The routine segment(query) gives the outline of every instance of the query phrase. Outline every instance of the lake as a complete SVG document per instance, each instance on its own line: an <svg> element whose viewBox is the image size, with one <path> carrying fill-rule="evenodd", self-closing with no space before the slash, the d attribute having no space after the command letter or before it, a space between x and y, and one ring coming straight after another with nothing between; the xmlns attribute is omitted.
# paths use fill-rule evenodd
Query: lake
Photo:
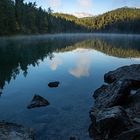
<svg viewBox="0 0 140 140"><path fill-rule="evenodd" d="M5 38L0 38L0 89L1 93L0 98L0 121L4 120L10 122L14 122L34 129L36 133L36 140L69 140L69 136L76 136L80 138L80 140L90 140L88 133L88 128L91 122L89 116L89 112L94 103L93 96L92 98L93 93L104 81L103 77L106 72L113 70L121 66L135 64L140 64L140 36L136 35L94 34L60 34L56 35L30 36L21 36ZM50 105L45 107L32 109L26 109L32 99L34 94L38 94L47 99L50 103ZM48 83L54 81L59 81L60 83L59 87L55 88L49 88Z"/></svg>

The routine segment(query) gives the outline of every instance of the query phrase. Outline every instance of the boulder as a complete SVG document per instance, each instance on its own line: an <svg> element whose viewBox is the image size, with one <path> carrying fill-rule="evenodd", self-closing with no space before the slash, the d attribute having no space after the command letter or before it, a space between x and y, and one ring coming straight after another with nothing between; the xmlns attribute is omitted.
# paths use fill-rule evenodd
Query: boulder
<svg viewBox="0 0 140 140"><path fill-rule="evenodd" d="M140 89L138 89L135 94L129 96L129 101L126 107L126 111L128 112L129 116L131 116L131 118L139 118L140 120Z"/></svg>
<svg viewBox="0 0 140 140"><path fill-rule="evenodd" d="M107 108L100 110L96 113L95 120L96 120L95 127L99 134L102 134L102 137L108 139L116 136L122 132L122 131L127 130L127 128L131 126L131 121L125 110L120 106L114 106L116 107L108 108Z"/></svg>
<svg viewBox="0 0 140 140"><path fill-rule="evenodd" d="M124 79L132 79L138 81L140 81L140 64L135 64L133 65L121 67L113 71L111 71L105 74L104 77L104 81L108 83L114 83L112 82Z"/></svg>
<svg viewBox="0 0 140 140"><path fill-rule="evenodd" d="M34 135L33 130L26 128L24 126L13 123L4 122L0 122L0 140L34 140Z"/></svg>
<svg viewBox="0 0 140 140"><path fill-rule="evenodd" d="M106 93L108 88L108 85L102 85L101 87L96 90L95 91L93 95L94 99L95 99L102 93Z"/></svg>
<svg viewBox="0 0 140 140"><path fill-rule="evenodd" d="M125 131L118 136L117 140L140 140L140 127L136 128L133 128L127 131Z"/></svg>
<svg viewBox="0 0 140 140"><path fill-rule="evenodd" d="M56 81L55 82L51 82L47 85L51 88L58 87L60 83L61 82Z"/></svg>
<svg viewBox="0 0 140 140"><path fill-rule="evenodd" d="M33 108L46 106L50 104L48 101L39 95L34 95L34 96L31 102L27 107L28 109L32 109Z"/></svg>
<svg viewBox="0 0 140 140"><path fill-rule="evenodd" d="M103 86L96 91L95 90L95 94L94 97L96 98L95 103L95 105L93 105L97 108L103 108L112 107L116 105L119 105L124 104L130 93L130 89L129 86L131 81L127 80L123 80L121 81L117 81L113 83L112 84L107 86Z"/></svg>
<svg viewBox="0 0 140 140"><path fill-rule="evenodd" d="M95 91L93 96L95 100L94 105L94 106L90 112L90 116L92 123L89 128L89 135L95 140L125 140L123 139L132 140L140 140L140 87L140 64L136 64L138 65L125 66L117 69L117 70L109 72L108 73L104 75L104 80L109 84L107 85L103 85L98 89Z"/></svg>

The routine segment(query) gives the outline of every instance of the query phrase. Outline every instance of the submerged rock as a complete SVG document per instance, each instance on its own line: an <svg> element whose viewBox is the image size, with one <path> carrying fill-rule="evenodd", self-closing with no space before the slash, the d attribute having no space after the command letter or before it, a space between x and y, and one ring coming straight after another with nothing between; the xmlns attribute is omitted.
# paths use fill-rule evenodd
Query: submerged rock
<svg viewBox="0 0 140 140"><path fill-rule="evenodd" d="M60 82L56 81L54 82L50 82L48 85L50 88L57 87L59 86Z"/></svg>
<svg viewBox="0 0 140 140"><path fill-rule="evenodd" d="M75 136L71 136L70 139L71 140L81 140L79 138Z"/></svg>
<svg viewBox="0 0 140 140"><path fill-rule="evenodd" d="M4 122L0 122L0 140L34 140L34 135L33 130L26 128L21 125L20 125L13 123Z"/></svg>
<svg viewBox="0 0 140 140"><path fill-rule="evenodd" d="M33 108L46 106L50 104L48 101L39 95L34 95L34 96L31 102L27 107L29 109Z"/></svg>

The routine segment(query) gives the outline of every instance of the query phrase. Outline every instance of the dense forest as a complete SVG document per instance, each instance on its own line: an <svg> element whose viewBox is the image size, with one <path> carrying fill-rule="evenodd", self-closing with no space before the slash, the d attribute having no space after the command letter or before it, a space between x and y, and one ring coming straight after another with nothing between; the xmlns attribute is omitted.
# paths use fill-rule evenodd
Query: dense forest
<svg viewBox="0 0 140 140"><path fill-rule="evenodd" d="M47 11L41 8L42 7L37 8L36 3L25 3L24 0L0 0L0 32L0 36L4 35L23 34L39 34L54 33L87 32L111 32L132 33L140 33L140 27L139 29L140 21L140 9L132 8L128 8L126 7L115 10L95 17L83 18L78 18L72 15L57 13L53 13L52 9L50 8L49 7Z"/></svg>

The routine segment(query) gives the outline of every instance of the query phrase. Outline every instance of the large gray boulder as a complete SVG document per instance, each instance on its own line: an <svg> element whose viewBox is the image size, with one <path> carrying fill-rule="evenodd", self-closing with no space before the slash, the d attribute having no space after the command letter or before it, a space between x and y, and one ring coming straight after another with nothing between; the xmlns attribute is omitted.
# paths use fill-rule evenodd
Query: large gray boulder
<svg viewBox="0 0 140 140"><path fill-rule="evenodd" d="M140 127L136 128L134 128L127 131L125 131L118 136L117 140L140 140Z"/></svg>
<svg viewBox="0 0 140 140"><path fill-rule="evenodd" d="M89 133L91 137L95 140L125 140L123 139L132 140L140 140L139 130L140 126L140 64L135 65L127 66L119 68L116 70L109 72L106 75L105 73L104 80L109 84L103 85L98 89L95 91L93 96L95 100L94 105L91 111L90 110L90 115L92 123L89 128Z"/></svg>
<svg viewBox="0 0 140 140"><path fill-rule="evenodd" d="M140 81L140 64L135 64L133 65L121 67L113 71L111 71L105 74L104 77L105 82L110 83L114 83L112 82L124 79L132 79L136 81Z"/></svg>
<svg viewBox="0 0 140 140"><path fill-rule="evenodd" d="M94 96L96 98L94 107L99 108L103 108L112 107L116 105L119 105L124 104L130 93L130 89L129 87L131 83L131 81L129 80L122 80L120 81L116 81L110 85L106 86L103 86L95 91Z"/></svg>
<svg viewBox="0 0 140 140"><path fill-rule="evenodd" d="M127 128L131 126L131 121L125 110L120 106L114 106L116 107L102 109L97 112L96 111L96 116L94 113L95 117L94 115L95 120L94 123L96 131L97 130L99 136L101 134L103 139L104 138L107 139L107 140L116 136L122 132L123 131L129 129Z"/></svg>
<svg viewBox="0 0 140 140"><path fill-rule="evenodd" d="M21 125L20 125L13 123L4 122L0 122L0 140L34 140L34 137L33 130L26 128Z"/></svg>

